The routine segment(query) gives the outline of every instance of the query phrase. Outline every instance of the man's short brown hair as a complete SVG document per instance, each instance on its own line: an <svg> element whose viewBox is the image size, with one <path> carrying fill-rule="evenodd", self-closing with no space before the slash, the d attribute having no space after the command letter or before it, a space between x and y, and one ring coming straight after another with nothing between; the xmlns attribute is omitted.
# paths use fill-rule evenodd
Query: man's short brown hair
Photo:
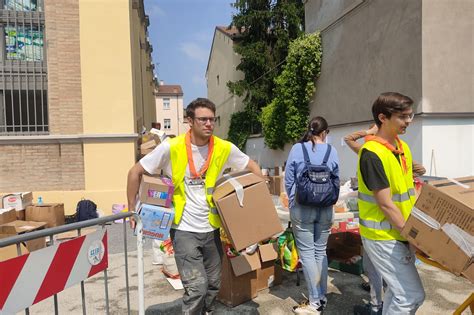
<svg viewBox="0 0 474 315"><path fill-rule="evenodd" d="M372 108L372 112L374 120L377 126L380 127L382 123L378 118L379 114L384 114L389 119L393 113L397 113L402 112L409 108L413 106L413 100L409 97L399 93L395 92L386 92L381 94L380 94L373 104Z"/></svg>
<svg viewBox="0 0 474 315"><path fill-rule="evenodd" d="M194 119L195 117L195 112L196 108L202 107L210 109L214 114L214 116L216 111L216 107L213 102L206 98L197 98L194 100L187 106L186 111L186 116L189 118Z"/></svg>

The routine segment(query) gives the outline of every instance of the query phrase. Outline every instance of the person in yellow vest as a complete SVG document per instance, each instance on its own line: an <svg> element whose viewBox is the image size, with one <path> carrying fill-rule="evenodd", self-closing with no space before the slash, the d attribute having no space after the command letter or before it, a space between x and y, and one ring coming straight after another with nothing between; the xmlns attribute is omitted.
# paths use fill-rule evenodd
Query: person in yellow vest
<svg viewBox="0 0 474 315"><path fill-rule="evenodd" d="M415 203L415 194L412 170L412 158L410 147L397 136L405 133L414 116L412 99L399 93L388 92L382 94L377 98L372 107L372 113L378 129L377 134L366 136L366 141L359 151L358 170L359 191L358 196L360 231L364 248L376 270L382 277L387 285L384 298L382 314L414 314L424 301L425 295L421 281L415 265L415 259L414 250L400 234Z"/></svg>
<svg viewBox="0 0 474 315"><path fill-rule="evenodd" d="M213 188L218 178L222 176L224 170L228 168L239 170L248 169L257 175L262 176L259 166L245 154L234 145L213 135L215 124L217 120L215 115L216 107L210 100L203 98L198 98L187 105L186 112L190 129L185 135L181 135L162 143L132 167L128 174L127 193L129 209L135 209L136 199L141 177L144 173L156 174L159 169L163 170L164 174L170 176L175 188L173 199L173 203L175 210L175 217L170 234L172 241L179 274L185 290L182 303L182 314L207 314L213 312L213 304L217 296L220 286L222 249L219 230L221 224L219 216L212 199Z"/></svg>

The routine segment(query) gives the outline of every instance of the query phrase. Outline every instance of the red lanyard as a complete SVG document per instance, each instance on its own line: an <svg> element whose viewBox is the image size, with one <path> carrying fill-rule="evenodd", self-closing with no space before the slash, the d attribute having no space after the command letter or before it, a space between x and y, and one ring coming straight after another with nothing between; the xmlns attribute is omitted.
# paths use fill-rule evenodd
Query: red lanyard
<svg viewBox="0 0 474 315"><path fill-rule="evenodd" d="M204 164L199 171L200 172L196 172L195 166L194 164L191 143L190 131L188 131L185 136L186 150L189 163L189 168L191 175L192 178L201 178L202 176L207 170L209 166L213 151L214 147L214 140L213 136L211 136L208 147L208 155L206 160Z"/></svg>
<svg viewBox="0 0 474 315"><path fill-rule="evenodd" d="M396 148L390 143L386 140L380 137L371 135L369 135L365 137L365 141L375 141L383 145L392 152L399 155L401 158L401 162L402 168L405 174L407 171L407 166L403 148L402 144L398 136L395 138L397 143L398 149Z"/></svg>

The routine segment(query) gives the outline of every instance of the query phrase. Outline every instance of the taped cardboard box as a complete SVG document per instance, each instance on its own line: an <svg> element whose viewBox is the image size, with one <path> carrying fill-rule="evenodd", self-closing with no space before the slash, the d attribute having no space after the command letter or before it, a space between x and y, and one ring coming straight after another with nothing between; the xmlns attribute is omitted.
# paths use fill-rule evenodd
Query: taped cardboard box
<svg viewBox="0 0 474 315"><path fill-rule="evenodd" d="M452 180L439 180L424 185L410 217L409 217L401 234L411 243L456 275L464 275L474 283L473 258L474 238L473 234L474 226L474 177L465 177Z"/></svg>
<svg viewBox="0 0 474 315"><path fill-rule="evenodd" d="M140 187L139 197L141 202L145 204L163 206L168 208L172 206L172 198L174 191L174 187L171 179L164 177L155 177L143 175Z"/></svg>
<svg viewBox="0 0 474 315"><path fill-rule="evenodd" d="M465 252L461 248L440 226L438 228L434 228L428 224L423 220L418 219L412 212L412 214L407 221L401 234L411 243L421 250L431 258L445 267L451 272L457 275L465 274L468 279L474 282L474 278L472 274L469 276L468 270L472 264L473 259L471 254Z"/></svg>
<svg viewBox="0 0 474 315"><path fill-rule="evenodd" d="M45 228L46 224L45 222L41 222L25 221L16 220L5 224L0 225L0 238L3 238L26 233L38 230ZM45 237L34 239L26 242L26 247L29 252L46 247L45 246Z"/></svg>
<svg viewBox="0 0 474 315"><path fill-rule="evenodd" d="M7 208L12 207L17 210L22 210L26 209L26 207L32 204L33 197L32 192L20 192L16 193L13 193L5 195L2 198L2 208Z"/></svg>
<svg viewBox="0 0 474 315"><path fill-rule="evenodd" d="M17 247L16 245L9 245L11 246L1 247L0 250L0 262L13 258L17 257L18 256ZM20 246L21 254L23 255L29 253L29 252L26 247L26 246L21 243L20 242ZM1 234L0 238L2 238Z"/></svg>
<svg viewBox="0 0 474 315"><path fill-rule="evenodd" d="M39 204L28 206L25 213L25 219L28 221L46 222L47 223L46 227L49 228L64 225L65 221L64 204L47 204L37 205Z"/></svg>
<svg viewBox="0 0 474 315"><path fill-rule="evenodd" d="M216 183L216 187L213 195L213 199L219 213L223 227L233 247L238 251L240 251L251 245L272 237L277 234L282 232L282 226L271 197L266 186L264 179L252 173L246 172L237 172L227 174Z"/></svg>

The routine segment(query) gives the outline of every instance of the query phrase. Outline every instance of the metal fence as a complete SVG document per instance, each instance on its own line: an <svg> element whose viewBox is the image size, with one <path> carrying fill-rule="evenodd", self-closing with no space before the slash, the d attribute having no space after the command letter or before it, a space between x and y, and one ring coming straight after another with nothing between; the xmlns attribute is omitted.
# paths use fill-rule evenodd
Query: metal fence
<svg viewBox="0 0 474 315"><path fill-rule="evenodd" d="M118 220L123 220L123 240L124 250L125 270L124 270L126 294L127 313L130 314L129 272L128 269L128 253L126 231L127 228L126 219L133 216L136 222L137 245L138 267L138 305L140 315L144 314L144 304L143 253L143 246L142 223L139 216L133 213L121 213L90 220L79 222L36 231L6 238L0 240L0 248L12 245L16 245L18 257L22 255L21 244L28 241L41 238L49 237L49 242L48 247L53 246L55 242L54 235L65 232L77 230L78 236L81 236L81 230L87 227L100 226L105 230L105 224L111 222ZM108 274L107 273L107 268L103 269L105 297L105 306L106 314L109 314ZM80 281L82 304L82 313L86 314L86 297L84 281ZM57 294L54 294L54 312L58 315L58 299ZM25 308L25 314L29 314L29 308Z"/></svg>

